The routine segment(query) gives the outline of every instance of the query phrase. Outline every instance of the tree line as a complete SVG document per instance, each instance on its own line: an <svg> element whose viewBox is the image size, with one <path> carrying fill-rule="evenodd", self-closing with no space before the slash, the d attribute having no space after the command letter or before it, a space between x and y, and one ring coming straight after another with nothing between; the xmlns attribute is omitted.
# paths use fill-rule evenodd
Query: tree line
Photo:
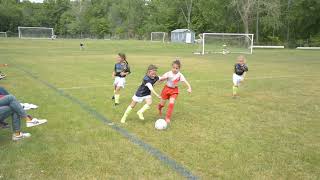
<svg viewBox="0 0 320 180"><path fill-rule="evenodd" d="M150 35L150 32L157 31L169 32L175 29L184 28L189 28L198 33L211 32L251 33L255 34L255 44L264 44L298 46L320 46L320 0L76 0L72 1L68 0L44 0L44 3L19 2L19 0L0 0L0 32L17 33L17 26L41 26L54 28L56 36L73 37L91 35L97 38L104 38L108 36L119 38L148 39Z"/></svg>

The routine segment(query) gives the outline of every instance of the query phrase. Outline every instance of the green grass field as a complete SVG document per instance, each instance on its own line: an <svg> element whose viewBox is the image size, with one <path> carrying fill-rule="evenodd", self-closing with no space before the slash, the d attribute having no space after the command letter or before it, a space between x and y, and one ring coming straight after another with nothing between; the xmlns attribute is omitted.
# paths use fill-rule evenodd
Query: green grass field
<svg viewBox="0 0 320 180"><path fill-rule="evenodd" d="M79 40L34 40L0 39L0 63L8 63L9 67L0 69L8 75L7 79L0 81L0 86L4 86L21 101L36 104L39 108L28 112L33 116L48 119L48 124L23 130L32 134L31 138L16 142L11 141L11 130L0 129L0 179L185 179L182 175L137 145L131 142L108 125L86 111L83 107L57 92L62 92L84 103L94 110L148 144L156 148L188 169L195 175L202 179L320 179L320 173L320 55L320 51L276 50L255 50L253 55L246 55L249 68L246 80L238 93L242 96L238 99L231 99L233 66L237 55L231 54L224 56L220 54L200 56L191 54L195 46L166 43L152 43L144 41L86 41L86 51L79 51ZM160 75L170 70L172 61L177 56L182 58L182 71L193 87L193 94L188 94L185 86L180 86L180 92L169 129L165 131L156 131L153 126L157 116L156 106L158 102L155 98L152 108L145 115L146 121L139 121L135 113L141 104L130 115L125 126L120 123L120 119L140 83L149 64L156 64ZM126 52L133 73L127 78L127 86L121 93L121 105L114 108L111 99L113 92L111 75L117 52ZM163 85L155 87L159 93ZM54 86L55 90L47 85Z"/></svg>

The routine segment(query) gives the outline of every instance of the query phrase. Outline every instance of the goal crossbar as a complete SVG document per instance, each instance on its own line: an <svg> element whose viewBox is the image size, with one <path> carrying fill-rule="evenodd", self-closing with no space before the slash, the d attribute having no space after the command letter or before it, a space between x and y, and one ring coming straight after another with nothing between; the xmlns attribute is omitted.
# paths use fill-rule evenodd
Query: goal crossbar
<svg viewBox="0 0 320 180"><path fill-rule="evenodd" d="M160 41L165 42L166 33L164 32L151 32L150 36L151 34L151 41L158 41L156 40L155 40L154 35L157 34L162 34L162 40Z"/></svg>
<svg viewBox="0 0 320 180"><path fill-rule="evenodd" d="M249 41L250 39L250 48L249 46L250 51L249 54L252 54L253 52L253 40L254 34L238 33L203 33L200 35L199 33L199 37L203 38L202 39L202 53L204 56L205 52L205 43L206 39L205 37L209 35L224 36L243 36L248 38ZM243 53L245 52L241 52L233 51L235 52L230 52L233 53ZM228 38L231 39L233 38Z"/></svg>
<svg viewBox="0 0 320 180"><path fill-rule="evenodd" d="M53 28L45 27L23 27L19 26L18 28L19 38L38 39L50 39L54 37L54 30ZM43 30L47 30L51 31L47 34L49 36L47 37L24 37L22 33L23 29L32 29Z"/></svg>
<svg viewBox="0 0 320 180"><path fill-rule="evenodd" d="M7 33L5 32L0 32L0 34L4 34L4 37L7 38Z"/></svg>

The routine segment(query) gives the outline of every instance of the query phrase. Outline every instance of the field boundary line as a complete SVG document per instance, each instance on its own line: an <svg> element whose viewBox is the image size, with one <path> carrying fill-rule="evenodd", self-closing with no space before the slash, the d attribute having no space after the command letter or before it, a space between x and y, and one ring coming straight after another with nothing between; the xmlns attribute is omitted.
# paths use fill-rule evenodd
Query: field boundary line
<svg viewBox="0 0 320 180"><path fill-rule="evenodd" d="M105 123L106 124L118 133L129 140L132 143L138 146L167 166L179 174L188 179L193 179L191 180L199 179L199 177L198 177L185 167L184 166L173 159L166 155L158 149L146 143L142 140L138 138L135 134L131 133L124 128L121 127L117 125L100 113L98 112L90 106L82 101L68 94L62 90L56 87L50 83L42 79L30 72L23 68L19 66L15 66L17 69L22 71L35 80L41 83L57 93L59 95L65 98L78 105L85 111L97 119Z"/></svg>

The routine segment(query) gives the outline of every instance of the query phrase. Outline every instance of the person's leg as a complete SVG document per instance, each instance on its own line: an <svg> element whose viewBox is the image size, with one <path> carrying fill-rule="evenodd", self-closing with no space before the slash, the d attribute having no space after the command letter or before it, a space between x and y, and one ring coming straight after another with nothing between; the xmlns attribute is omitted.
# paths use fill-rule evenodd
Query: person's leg
<svg viewBox="0 0 320 180"><path fill-rule="evenodd" d="M238 92L238 90L240 83L241 77L235 74L233 74L233 97L236 97Z"/></svg>
<svg viewBox="0 0 320 180"><path fill-rule="evenodd" d="M17 113L13 112L12 117L12 125L13 131L12 140L15 141L21 140L21 139L30 137L31 135L30 133L26 133L21 131L21 121L20 117Z"/></svg>
<svg viewBox="0 0 320 180"><path fill-rule="evenodd" d="M173 112L175 101L178 95L179 94L175 94L171 96L169 100L169 103L167 112L166 117L165 119L167 123L170 123L171 117Z"/></svg>
<svg viewBox="0 0 320 180"><path fill-rule="evenodd" d="M121 119L121 123L125 123L126 119L134 107L136 106L137 102L133 100L129 106L127 108L122 118Z"/></svg>
<svg viewBox="0 0 320 180"><path fill-rule="evenodd" d="M117 86L115 90L114 98L115 100L115 105L118 105L119 104L120 96L120 91L121 87L119 86Z"/></svg>
<svg viewBox="0 0 320 180"><path fill-rule="evenodd" d="M4 122L4 120L10 116L13 112L9 106L1 106L0 109L0 127L3 128L9 128L9 127L8 123Z"/></svg>
<svg viewBox="0 0 320 180"><path fill-rule="evenodd" d="M146 103L137 113L137 114L139 117L139 119L144 120L144 118L143 114L146 110L150 109L150 107L152 103L152 96L149 96L145 99Z"/></svg>
<svg viewBox="0 0 320 180"><path fill-rule="evenodd" d="M16 96L11 95L7 95L1 98L0 99L0 106L10 106L14 112L16 112L20 117L25 118L28 120L28 118L26 112L21 105L20 102L18 102L16 98L14 97Z"/></svg>
<svg viewBox="0 0 320 180"><path fill-rule="evenodd" d="M161 98L159 105L158 103L158 108L159 116L162 116L162 110L166 103L166 100Z"/></svg>
<svg viewBox="0 0 320 180"><path fill-rule="evenodd" d="M12 115L12 124L13 132L17 133L15 134L20 133L21 129L21 120L18 114L14 112Z"/></svg>

